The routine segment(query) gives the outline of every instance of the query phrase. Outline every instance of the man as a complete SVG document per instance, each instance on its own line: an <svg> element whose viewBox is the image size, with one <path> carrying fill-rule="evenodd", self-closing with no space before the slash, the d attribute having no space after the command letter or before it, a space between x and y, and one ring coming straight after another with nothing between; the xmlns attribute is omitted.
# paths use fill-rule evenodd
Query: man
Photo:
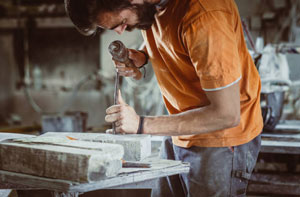
<svg viewBox="0 0 300 197"><path fill-rule="evenodd" d="M160 179L159 188L153 192L153 196L245 196L247 184L257 159L260 146L260 133L263 126L260 107L260 81L258 73L248 52L245 43L240 19L237 8L233 0L104 0L66 0L66 9L71 19L79 31L86 35L92 35L98 27L113 30L119 34L137 27L141 29L146 44L145 51L130 50L130 57L134 62L137 68L128 68L116 61L116 67L121 75L139 80L141 76L139 69L145 63L148 55L152 63L165 103L170 115L146 117L138 116L133 109L129 106L119 97L120 105L115 105L107 109L106 122L115 122L117 133L139 133L155 135L173 136L164 140L161 154L163 158L180 160L190 162L191 168L190 173Z"/></svg>

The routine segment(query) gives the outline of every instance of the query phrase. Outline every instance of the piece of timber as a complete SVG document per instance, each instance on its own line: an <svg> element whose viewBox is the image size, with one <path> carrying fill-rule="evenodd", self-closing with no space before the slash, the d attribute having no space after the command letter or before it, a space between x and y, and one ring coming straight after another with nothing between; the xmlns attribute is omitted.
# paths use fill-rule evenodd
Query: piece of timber
<svg viewBox="0 0 300 197"><path fill-rule="evenodd" d="M292 154L300 154L300 134L298 133L282 133L276 132L278 133L264 133L261 135L262 137L261 149L260 152L265 153L273 153Z"/></svg>
<svg viewBox="0 0 300 197"><path fill-rule="evenodd" d="M285 195L286 196L291 195L300 196L300 179L299 175L295 174L269 174L257 173L253 173L251 177L251 179L248 186L248 192L255 192L263 194Z"/></svg>
<svg viewBox="0 0 300 197"><path fill-rule="evenodd" d="M87 182L100 180L109 177L117 175L122 166L121 158L123 157L124 151L122 145L69 140L62 136L60 137L37 137L23 138L11 140L7 140L0 142L0 169L8 171L50 178L68 180L78 182Z"/></svg>
<svg viewBox="0 0 300 197"><path fill-rule="evenodd" d="M66 136L79 140L87 141L100 142L118 144L122 145L124 148L124 157L123 159L127 161L138 161L142 160L151 155L151 137L148 135L117 135L98 133L72 133L48 132L48 133L41 135L44 136Z"/></svg>
<svg viewBox="0 0 300 197"><path fill-rule="evenodd" d="M300 120L283 120L285 121L281 121L277 124L275 129L278 131L289 132L287 131L292 132L299 132L300 130Z"/></svg>
<svg viewBox="0 0 300 197"><path fill-rule="evenodd" d="M259 193L261 197L262 196L281 196L285 197L289 196L293 196L295 197L300 196L300 188L299 186L291 185L275 185L277 184L272 185L268 185L256 183L252 183L248 185L247 192Z"/></svg>

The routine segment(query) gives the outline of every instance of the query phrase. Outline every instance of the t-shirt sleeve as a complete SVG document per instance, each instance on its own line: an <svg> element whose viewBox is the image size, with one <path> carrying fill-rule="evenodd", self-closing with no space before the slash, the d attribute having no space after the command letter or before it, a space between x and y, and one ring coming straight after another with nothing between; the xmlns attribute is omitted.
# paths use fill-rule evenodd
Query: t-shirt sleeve
<svg viewBox="0 0 300 197"><path fill-rule="evenodd" d="M192 23L187 26L183 34L183 41L192 63L195 68L203 90L208 91L212 91L225 88L237 82L241 79L241 68L238 50L238 45L235 32L235 25L230 13L219 11L212 11L204 14L192 21Z"/></svg>

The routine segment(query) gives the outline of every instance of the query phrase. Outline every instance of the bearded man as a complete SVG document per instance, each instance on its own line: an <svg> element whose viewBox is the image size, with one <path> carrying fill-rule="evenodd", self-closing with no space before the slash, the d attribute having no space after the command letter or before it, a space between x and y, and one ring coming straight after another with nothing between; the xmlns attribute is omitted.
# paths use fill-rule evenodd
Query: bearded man
<svg viewBox="0 0 300 197"><path fill-rule="evenodd" d="M85 35L93 35L98 28L112 30L120 34L126 30L130 31L135 28L141 29L146 45L144 51L130 50L129 58L133 60L136 68L128 68L116 61L116 67L120 75L142 80L139 69L150 59L169 115L161 116L140 116L119 97L119 104L109 107L107 111L106 122L116 123L116 132L126 134L144 134L170 136L164 140L161 154L161 158L180 160L190 163L191 169L189 173L159 179L159 187L153 191L153 196L245 196L248 181L255 165L260 147L260 135L263 125L260 106L260 81L258 73L246 47L238 9L233 0L65 0L67 13L79 31Z"/></svg>

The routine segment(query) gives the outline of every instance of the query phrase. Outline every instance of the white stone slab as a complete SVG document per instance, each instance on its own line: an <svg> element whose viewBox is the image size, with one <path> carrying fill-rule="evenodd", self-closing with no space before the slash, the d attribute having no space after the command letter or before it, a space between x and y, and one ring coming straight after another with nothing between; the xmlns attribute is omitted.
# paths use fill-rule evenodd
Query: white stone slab
<svg viewBox="0 0 300 197"><path fill-rule="evenodd" d="M22 138L18 139L8 140L0 142L0 169L8 171L21 173L44 177L67 180L78 182L88 182L100 180L109 177L117 175L122 166L121 158L123 158L124 150L121 145L113 144L90 142L71 140L63 136L57 137L41 137Z"/></svg>
<svg viewBox="0 0 300 197"><path fill-rule="evenodd" d="M9 196L12 191L13 190L7 189L3 189L1 190L0 191L0 196L3 197L9 197Z"/></svg>
<svg viewBox="0 0 300 197"><path fill-rule="evenodd" d="M95 133L69 133L53 132L49 132L41 136L68 136L75 139L85 141L101 142L106 143L121 144L124 148L124 157L123 159L127 161L138 161L142 160L151 155L151 137L148 135L115 135L111 134Z"/></svg>
<svg viewBox="0 0 300 197"><path fill-rule="evenodd" d="M22 134L12 133L1 133L0 131L0 141L3 141L7 139L21 138L28 137L34 137L35 135Z"/></svg>

